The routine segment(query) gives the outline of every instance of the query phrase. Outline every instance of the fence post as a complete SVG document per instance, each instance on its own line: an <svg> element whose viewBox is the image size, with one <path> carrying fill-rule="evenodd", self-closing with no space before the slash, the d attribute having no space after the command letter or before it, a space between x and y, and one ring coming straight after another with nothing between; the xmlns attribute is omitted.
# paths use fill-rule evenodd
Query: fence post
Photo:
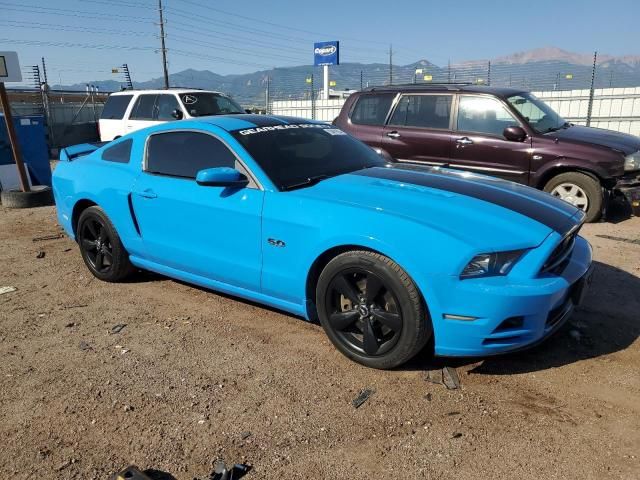
<svg viewBox="0 0 640 480"><path fill-rule="evenodd" d="M595 77L596 71L597 51L595 51L594 54L592 72L590 89L588 105L586 124L588 126L590 126L591 120L593 103L594 95Z"/></svg>
<svg viewBox="0 0 640 480"><path fill-rule="evenodd" d="M491 61L488 61L487 74L487 85L491 86Z"/></svg>
<svg viewBox="0 0 640 480"><path fill-rule="evenodd" d="M265 101L265 113L267 114L271 114L270 103L270 78L268 75L266 79Z"/></svg>
<svg viewBox="0 0 640 480"><path fill-rule="evenodd" d="M363 89L363 72L361 69L360 74L360 91L364 90Z"/></svg>
<svg viewBox="0 0 640 480"><path fill-rule="evenodd" d="M311 101L312 119L315 120L316 116L316 101L314 89L314 77L313 73L311 74L310 91Z"/></svg>

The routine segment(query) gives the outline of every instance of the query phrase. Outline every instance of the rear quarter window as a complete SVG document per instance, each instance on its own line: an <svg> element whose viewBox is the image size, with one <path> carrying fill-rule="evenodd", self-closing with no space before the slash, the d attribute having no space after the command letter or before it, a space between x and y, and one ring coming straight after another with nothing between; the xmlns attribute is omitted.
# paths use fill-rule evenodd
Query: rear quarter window
<svg viewBox="0 0 640 480"><path fill-rule="evenodd" d="M131 154L132 143L133 143L131 139L121 141L114 145L110 147L106 148L102 154L102 159L106 161L114 162L119 163L129 163Z"/></svg>
<svg viewBox="0 0 640 480"><path fill-rule="evenodd" d="M350 118L353 124L368 125L384 125L385 120L388 113L395 94L369 94L363 95L358 98L354 107Z"/></svg>
<svg viewBox="0 0 640 480"><path fill-rule="evenodd" d="M101 114L100 119L122 119L130 102L133 97L132 95L112 95L109 96Z"/></svg>

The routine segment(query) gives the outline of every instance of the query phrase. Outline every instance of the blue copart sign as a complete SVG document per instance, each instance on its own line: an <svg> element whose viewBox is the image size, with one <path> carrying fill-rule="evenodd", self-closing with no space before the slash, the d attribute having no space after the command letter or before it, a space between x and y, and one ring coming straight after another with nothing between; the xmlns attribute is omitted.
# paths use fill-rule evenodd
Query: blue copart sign
<svg viewBox="0 0 640 480"><path fill-rule="evenodd" d="M314 43L314 66L335 65L339 65L339 41L326 41L324 42L318 42Z"/></svg>

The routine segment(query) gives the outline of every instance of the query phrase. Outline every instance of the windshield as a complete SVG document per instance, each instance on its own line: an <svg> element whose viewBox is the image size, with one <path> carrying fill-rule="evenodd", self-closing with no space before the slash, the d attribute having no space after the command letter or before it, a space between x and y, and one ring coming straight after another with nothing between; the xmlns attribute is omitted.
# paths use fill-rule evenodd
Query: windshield
<svg viewBox="0 0 640 480"><path fill-rule="evenodd" d="M373 149L331 125L304 123L299 124L277 125L234 131L233 135L245 148L279 189L286 190L307 186L326 178L375 166L384 166L386 163Z"/></svg>
<svg viewBox="0 0 640 480"><path fill-rule="evenodd" d="M538 133L546 133L570 126L566 121L545 103L530 93L523 93L512 96L507 99L512 106L521 114L532 128Z"/></svg>
<svg viewBox="0 0 640 480"><path fill-rule="evenodd" d="M189 115L195 117L214 115L230 114L245 113L241 106L230 98L217 93L205 92L191 92L178 95L181 101Z"/></svg>

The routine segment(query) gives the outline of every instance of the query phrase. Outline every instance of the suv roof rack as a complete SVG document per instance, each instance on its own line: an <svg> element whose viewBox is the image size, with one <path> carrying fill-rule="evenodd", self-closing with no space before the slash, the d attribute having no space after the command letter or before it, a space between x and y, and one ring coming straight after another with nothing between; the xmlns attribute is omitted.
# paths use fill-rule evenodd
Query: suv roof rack
<svg viewBox="0 0 640 480"><path fill-rule="evenodd" d="M379 86L375 86L366 88L362 91L374 91L395 90L399 88L415 90L435 88L445 88L448 90L458 91L462 87L475 85L474 83L468 82L458 82L454 83L446 82L441 82L435 83L429 82L431 83L418 83L398 84Z"/></svg>

